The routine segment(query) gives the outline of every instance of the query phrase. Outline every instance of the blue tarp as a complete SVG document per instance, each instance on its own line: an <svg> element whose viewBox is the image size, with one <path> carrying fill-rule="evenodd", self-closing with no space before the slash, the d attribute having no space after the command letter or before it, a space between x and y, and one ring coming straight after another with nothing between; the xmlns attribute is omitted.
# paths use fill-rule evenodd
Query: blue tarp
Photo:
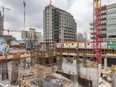
<svg viewBox="0 0 116 87"><path fill-rule="evenodd" d="M6 46L6 44L0 44L0 51L3 51Z"/></svg>
<svg viewBox="0 0 116 87"><path fill-rule="evenodd" d="M14 45L19 45L19 42L17 41L11 41L11 43L9 44Z"/></svg>
<svg viewBox="0 0 116 87"><path fill-rule="evenodd" d="M5 39L1 38L0 39L0 47L3 46L5 45L3 44L7 44L6 43Z"/></svg>

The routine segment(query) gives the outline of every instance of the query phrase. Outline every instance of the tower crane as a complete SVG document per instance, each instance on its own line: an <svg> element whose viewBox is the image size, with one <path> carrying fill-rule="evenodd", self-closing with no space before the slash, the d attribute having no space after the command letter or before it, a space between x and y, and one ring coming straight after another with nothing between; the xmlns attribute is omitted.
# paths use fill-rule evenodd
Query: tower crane
<svg viewBox="0 0 116 87"><path fill-rule="evenodd" d="M6 29L2 29L3 31L7 31L9 35L9 32L23 32L19 30L18 30Z"/></svg>
<svg viewBox="0 0 116 87"><path fill-rule="evenodd" d="M4 28L4 10L9 10L10 11L12 9L7 8L4 6L0 6L2 8L3 16L3 27L2 31L7 31L9 35L9 32L23 32L18 30L5 29Z"/></svg>
<svg viewBox="0 0 116 87"><path fill-rule="evenodd" d="M4 10L12 10L3 6L0 6L2 8L3 16L4 14Z"/></svg>
<svg viewBox="0 0 116 87"><path fill-rule="evenodd" d="M101 0L93 0L93 57L96 61L98 68L98 73L100 78L101 74L101 66L102 52L101 41L102 43L102 37L101 28L102 30L101 21Z"/></svg>
<svg viewBox="0 0 116 87"><path fill-rule="evenodd" d="M4 27L4 10L12 10L3 6L0 6L2 8L3 18L3 29Z"/></svg>

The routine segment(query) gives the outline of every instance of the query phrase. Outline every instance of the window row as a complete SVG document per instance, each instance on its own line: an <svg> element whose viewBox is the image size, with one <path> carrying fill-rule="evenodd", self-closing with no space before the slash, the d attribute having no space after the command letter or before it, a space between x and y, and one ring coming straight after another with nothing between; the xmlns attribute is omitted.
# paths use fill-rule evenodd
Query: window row
<svg viewBox="0 0 116 87"><path fill-rule="evenodd" d="M100 26L98 28L106 29L105 28L107 27L105 26Z"/></svg>
<svg viewBox="0 0 116 87"><path fill-rule="evenodd" d="M109 24L107 28L116 28L116 24Z"/></svg>
<svg viewBox="0 0 116 87"><path fill-rule="evenodd" d="M109 35L108 38L116 38L116 35Z"/></svg>
<svg viewBox="0 0 116 87"><path fill-rule="evenodd" d="M108 11L104 10L100 13L106 13Z"/></svg>
<svg viewBox="0 0 116 87"><path fill-rule="evenodd" d="M116 18L112 18L114 19L108 19L107 23L108 21L108 23L112 22L116 22Z"/></svg>
<svg viewBox="0 0 116 87"><path fill-rule="evenodd" d="M114 30L107 30L107 33L116 33L116 29L112 29Z"/></svg>
<svg viewBox="0 0 116 87"><path fill-rule="evenodd" d="M108 12L115 11L116 11L116 7L112 8L108 8Z"/></svg>
<svg viewBox="0 0 116 87"><path fill-rule="evenodd" d="M107 21L106 20L102 20L102 23L106 23Z"/></svg>
<svg viewBox="0 0 116 87"><path fill-rule="evenodd" d="M106 15L102 15L102 18L106 18L107 16Z"/></svg>
<svg viewBox="0 0 116 87"><path fill-rule="evenodd" d="M116 13L110 13L112 14L108 14L108 17L116 16Z"/></svg>

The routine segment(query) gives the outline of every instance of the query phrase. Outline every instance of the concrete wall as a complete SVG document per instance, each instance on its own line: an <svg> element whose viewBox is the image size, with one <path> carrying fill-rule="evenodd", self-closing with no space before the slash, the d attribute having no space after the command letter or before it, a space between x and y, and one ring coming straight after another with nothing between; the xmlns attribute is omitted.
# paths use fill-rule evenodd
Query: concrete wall
<svg viewBox="0 0 116 87"><path fill-rule="evenodd" d="M62 69L64 73L71 74L77 74L77 73L76 60L71 59L67 60L66 58L63 58Z"/></svg>

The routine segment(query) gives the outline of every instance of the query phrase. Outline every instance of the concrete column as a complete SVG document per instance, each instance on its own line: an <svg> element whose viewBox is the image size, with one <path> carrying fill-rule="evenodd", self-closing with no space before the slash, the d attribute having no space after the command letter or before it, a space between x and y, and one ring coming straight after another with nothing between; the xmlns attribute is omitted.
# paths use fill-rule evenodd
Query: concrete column
<svg viewBox="0 0 116 87"><path fill-rule="evenodd" d="M107 58L104 58L104 69L108 68L107 67Z"/></svg>

